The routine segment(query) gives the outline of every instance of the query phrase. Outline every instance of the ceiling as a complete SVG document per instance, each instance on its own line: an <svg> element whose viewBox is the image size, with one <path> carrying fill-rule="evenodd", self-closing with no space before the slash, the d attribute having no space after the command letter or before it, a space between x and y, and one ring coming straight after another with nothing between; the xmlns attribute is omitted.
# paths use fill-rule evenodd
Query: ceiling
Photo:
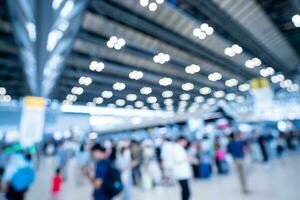
<svg viewBox="0 0 300 200"><path fill-rule="evenodd" d="M280 1L276 0L205 0L169 0L157 5L156 11L150 11L149 4L153 5L154 0L149 0L148 8L141 5L148 0L128 0L124 1L112 0L93 0L87 1L55 0L57 6L54 10L52 0L46 1L45 5L36 0L28 0L28 7L19 1L15 2L0 0L0 87L5 87L8 94L15 98L27 95L37 95L75 104L95 104L98 96L98 103L102 106L116 106L116 102L121 107L131 105L136 107L151 108L165 108L165 98L161 94L167 90L173 91L172 102L166 103L176 108L182 103L181 109L191 105L196 108L196 103L202 102L201 96L212 104L215 91L222 91L226 94L234 94L240 97L248 95L247 91L239 89L239 85L248 84L250 80L261 76L261 70L271 66L275 73L284 74L286 78L293 78L300 66L300 37L299 28L294 27L291 21L292 16L300 11L293 0ZM214 29L211 35L207 34L203 40L193 36L194 29L200 27L204 22ZM112 35L127 41L125 45L110 49L107 44ZM225 49L234 45L238 44L244 50L233 57L224 54ZM62 34L56 42L52 50L47 50L49 43L49 34L59 30ZM168 54L171 59L163 64L155 63L153 57L160 53ZM35 41L30 38L28 23L23 20L23 15L34 24L36 36ZM245 66L245 62L254 58L259 58L261 65L254 68ZM97 71L91 70L89 66L92 61L102 62L105 68ZM193 75L186 72L186 67L193 64L200 66L201 70ZM140 71L144 74L139 80L130 79L129 74L133 71ZM79 80L82 76L90 78L92 82L86 85L80 85ZM70 95L73 87L80 87L84 90L81 94ZM168 85L159 84L162 78L171 78L172 83ZM138 99L131 101L125 100L128 94L136 94ZM143 94L139 91L144 87L151 87L151 93ZM222 76L220 80L207 79L210 73L212 78L217 78L215 73ZM73 2L70 11L65 11L69 2ZM24 39L24 34L29 34L29 39ZM61 26L65 21L69 24L65 27ZM145 105L135 103L140 100ZM62 15L63 10L68 14ZM157 100L158 104L152 106ZM107 92L112 91L112 96Z"/></svg>

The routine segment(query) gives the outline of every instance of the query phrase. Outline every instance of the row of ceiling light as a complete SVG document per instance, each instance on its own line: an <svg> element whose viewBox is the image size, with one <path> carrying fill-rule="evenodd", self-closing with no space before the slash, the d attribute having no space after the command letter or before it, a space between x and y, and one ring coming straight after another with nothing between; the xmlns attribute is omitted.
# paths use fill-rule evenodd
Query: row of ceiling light
<svg viewBox="0 0 300 200"><path fill-rule="evenodd" d="M159 5L164 3L164 0L140 0L140 4L141 6L149 9L149 11L154 12L156 11Z"/></svg>

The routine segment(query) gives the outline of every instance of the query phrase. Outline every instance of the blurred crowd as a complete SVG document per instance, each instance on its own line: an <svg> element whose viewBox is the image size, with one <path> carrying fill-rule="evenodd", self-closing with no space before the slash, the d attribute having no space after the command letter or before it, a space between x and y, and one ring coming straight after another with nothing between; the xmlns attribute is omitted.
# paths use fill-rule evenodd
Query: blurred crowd
<svg viewBox="0 0 300 200"><path fill-rule="evenodd" d="M254 133L249 135L238 133L222 134L212 137L205 135L198 139L181 136L175 138L167 137L148 138L140 141L130 139L97 141L73 142L60 142L56 145L46 145L43 149L44 154L53 153L57 159L57 167L53 174L51 182L51 199L63 199L60 195L64 183L68 178L68 166L71 159L75 159L76 169L72 173L76 179L76 183L79 187L86 184L85 180L89 180L94 189L93 196L94 200L108 200L118 196L126 200L132 199L132 188L136 187L146 190L151 190L157 186L170 187L177 184L181 187L181 199L186 200L191 199L190 183L191 179L208 179L214 175L224 176L235 171L241 187L241 191L246 194L250 192L247 179L247 172L249 163L266 163L271 160L283 158L293 151L300 151L300 134L298 130L285 133L281 132L276 135L272 134L259 135ZM33 153L19 149L12 153L8 153L2 149L0 153L0 171L2 198L9 200L24 200L24 195L35 179L39 158L42 154L37 152Z"/></svg>

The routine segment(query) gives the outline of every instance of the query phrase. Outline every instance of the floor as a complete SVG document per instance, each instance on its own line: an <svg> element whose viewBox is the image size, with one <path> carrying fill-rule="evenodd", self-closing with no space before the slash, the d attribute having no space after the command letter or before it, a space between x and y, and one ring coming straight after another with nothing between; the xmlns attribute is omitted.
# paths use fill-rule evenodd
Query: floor
<svg viewBox="0 0 300 200"><path fill-rule="evenodd" d="M257 164L249 166L248 173L248 179L250 191L251 191L249 195L245 195L241 194L237 179L236 174L232 173L228 176L223 177L217 176L214 177L210 180L199 180L191 182L193 195L192 200L210 199L215 200L219 199L226 200L300 200L300 192L299 188L300 182L300 175L299 171L300 167L300 154L297 155L292 155L280 160L275 160L265 165ZM38 173L38 178L28 193L26 200L49 200L50 177L52 176L53 170L53 159L45 159ZM62 200L87 200L91 199L91 189L89 183L85 182L82 186L77 186L75 181L76 175L69 174L69 178L63 187L63 191L60 198ZM151 191L146 191L136 188L133 190L133 200L159 200L166 199L179 200L179 188L175 186L173 187L159 187ZM71 163L69 171L73 172L72 165Z"/></svg>

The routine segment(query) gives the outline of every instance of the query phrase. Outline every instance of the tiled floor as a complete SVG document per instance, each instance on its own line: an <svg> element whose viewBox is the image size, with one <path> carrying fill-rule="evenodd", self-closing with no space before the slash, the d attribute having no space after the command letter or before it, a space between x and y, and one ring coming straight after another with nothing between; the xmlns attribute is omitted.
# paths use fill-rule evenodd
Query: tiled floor
<svg viewBox="0 0 300 200"><path fill-rule="evenodd" d="M215 200L221 199L224 200L300 200L300 191L299 187L300 183L300 155L291 155L283 160L275 160L268 164L262 165L253 165L249 171L249 184L251 191L250 195L245 196L240 193L239 187L235 173L225 177L213 177L212 180L204 181L192 181L193 200L208 200L206 199ZM27 200L49 200L49 191L50 183L49 181L53 171L53 160L47 159L41 167L36 182L28 193ZM179 190L176 186L174 187L165 188L159 187L151 191L144 191L140 189L134 189L133 196L133 200L161 200L166 199L179 200ZM76 177L70 173L68 181L64 184L61 200L91 200L91 190L88 182L86 182L82 187L77 187L74 179ZM72 165L70 165L70 172L72 172Z"/></svg>

